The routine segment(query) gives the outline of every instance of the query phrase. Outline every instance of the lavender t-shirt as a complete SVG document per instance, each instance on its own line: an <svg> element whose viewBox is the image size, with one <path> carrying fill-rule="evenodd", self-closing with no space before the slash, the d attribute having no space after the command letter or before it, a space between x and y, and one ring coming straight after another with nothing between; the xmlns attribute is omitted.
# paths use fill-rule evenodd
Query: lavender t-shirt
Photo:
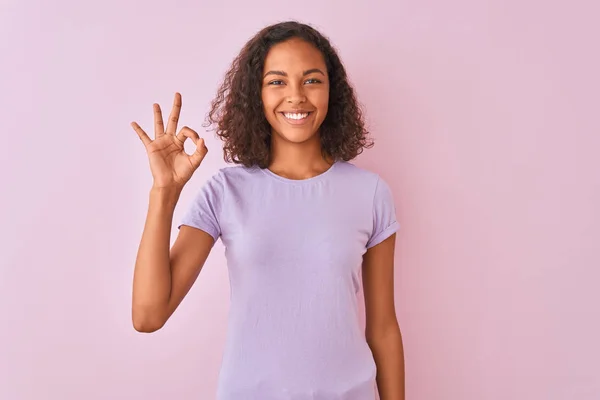
<svg viewBox="0 0 600 400"><path fill-rule="evenodd" d="M357 293L361 287L360 276L363 255L367 249L378 244L398 230L393 199L389 186L376 174L344 161L337 161L329 170L313 178L302 180L290 180L258 167L231 166L221 169L205 183L184 215L180 226L185 224L205 231L223 242L228 265L231 293L231 302L226 342L218 384L217 400L375 400L376 365L360 324Z"/></svg>

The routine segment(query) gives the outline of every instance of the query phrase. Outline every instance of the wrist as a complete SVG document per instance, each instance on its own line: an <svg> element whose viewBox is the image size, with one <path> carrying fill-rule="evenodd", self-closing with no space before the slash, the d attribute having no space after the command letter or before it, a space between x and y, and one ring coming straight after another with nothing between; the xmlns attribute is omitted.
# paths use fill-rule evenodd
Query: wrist
<svg viewBox="0 0 600 400"><path fill-rule="evenodd" d="M177 202L182 191L183 187L174 185L166 187L158 187L153 185L150 190L150 201L154 201L165 205L169 204L174 206Z"/></svg>

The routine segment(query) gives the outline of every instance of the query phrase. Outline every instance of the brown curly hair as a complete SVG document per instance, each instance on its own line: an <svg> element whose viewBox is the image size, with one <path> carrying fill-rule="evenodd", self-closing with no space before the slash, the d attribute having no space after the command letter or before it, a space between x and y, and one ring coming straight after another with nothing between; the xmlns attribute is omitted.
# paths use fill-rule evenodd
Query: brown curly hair
<svg viewBox="0 0 600 400"><path fill-rule="evenodd" d="M250 167L257 165L261 168L269 167L271 156L271 128L264 114L261 93L261 86L264 63L270 48L279 43L294 38L299 38L315 46L324 56L330 83L328 112L320 128L320 134L322 154L337 160L349 161L362 153L363 149L372 147L373 143L365 126L363 113L357 101L354 90L348 80L344 66L329 40L311 26L294 21L288 21L265 27L246 43L229 68L215 98L212 100L205 127L216 124L216 133L224 142L223 152L225 161Z"/></svg>

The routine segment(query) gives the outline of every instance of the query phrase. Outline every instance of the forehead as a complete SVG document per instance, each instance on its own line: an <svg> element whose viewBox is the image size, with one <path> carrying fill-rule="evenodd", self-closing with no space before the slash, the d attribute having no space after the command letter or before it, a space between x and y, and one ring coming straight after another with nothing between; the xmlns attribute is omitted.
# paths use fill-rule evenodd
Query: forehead
<svg viewBox="0 0 600 400"><path fill-rule="evenodd" d="M264 66L265 71L273 69L282 70L290 72L294 70L304 70L312 68L318 68L325 69L325 61L323 56L319 50L311 44L303 40L297 38L293 38L275 45L270 49L266 57Z"/></svg>

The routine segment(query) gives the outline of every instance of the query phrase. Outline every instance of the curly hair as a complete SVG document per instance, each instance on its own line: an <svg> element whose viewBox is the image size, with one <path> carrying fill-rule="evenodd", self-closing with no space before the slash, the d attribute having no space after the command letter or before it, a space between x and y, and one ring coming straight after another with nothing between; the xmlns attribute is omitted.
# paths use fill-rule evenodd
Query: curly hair
<svg viewBox="0 0 600 400"><path fill-rule="evenodd" d="M211 101L211 107L204 126L208 127L216 124L216 134L224 143L223 149L225 161L250 167L257 165L261 168L269 167L271 159L271 128L264 114L261 93L262 76L265 59L270 49L277 44L293 38L299 38L315 46L324 57L330 82L329 102L327 115L319 128L322 154L337 160L349 161L362 153L363 149L372 147L373 143L366 128L363 113L357 101L354 90L348 80L345 69L338 55L328 39L311 26L294 21L288 21L265 27L246 43L227 71L215 98Z"/></svg>

